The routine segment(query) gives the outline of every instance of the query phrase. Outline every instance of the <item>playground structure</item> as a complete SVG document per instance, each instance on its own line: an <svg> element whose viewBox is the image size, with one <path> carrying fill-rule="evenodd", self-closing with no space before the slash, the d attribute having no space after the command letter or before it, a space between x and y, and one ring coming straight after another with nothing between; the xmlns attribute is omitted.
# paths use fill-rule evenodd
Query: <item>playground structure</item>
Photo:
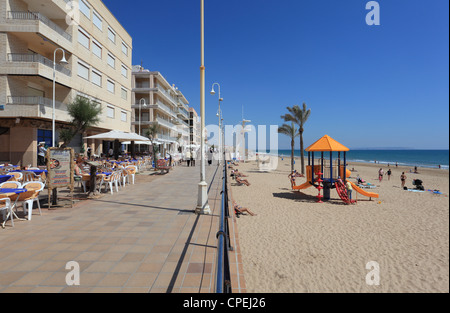
<svg viewBox="0 0 450 313"><path fill-rule="evenodd" d="M353 204L357 202L349 198L346 187L347 178L351 176L351 172L346 167L346 153L349 149L327 135L326 135L305 149L308 153L308 165L306 168L306 183L296 186L294 181L291 180L293 191L299 191L314 186L318 191L318 202L322 204L322 199L326 201L330 199L330 193L332 189L336 189L337 193L344 203L349 204ZM379 198L378 194L366 191L351 182L353 190L360 194L370 198ZM316 153L320 153L320 158L315 159ZM333 153L338 155L333 160ZM329 154L329 157L325 158L325 154ZM323 189L323 194L320 193Z"/></svg>

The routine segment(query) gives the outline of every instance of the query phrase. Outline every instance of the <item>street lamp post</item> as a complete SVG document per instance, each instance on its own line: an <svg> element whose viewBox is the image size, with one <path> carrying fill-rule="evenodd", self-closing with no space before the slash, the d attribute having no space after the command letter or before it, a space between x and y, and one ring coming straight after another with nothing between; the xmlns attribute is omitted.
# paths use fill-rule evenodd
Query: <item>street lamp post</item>
<svg viewBox="0 0 450 313"><path fill-rule="evenodd" d="M142 118L141 112L141 108L143 102L143 106L146 107L146 102L144 98L141 98L139 102L139 134L141 137L141 116ZM140 144L138 144L138 149L140 154L141 153L140 148Z"/></svg>
<svg viewBox="0 0 450 313"><path fill-rule="evenodd" d="M52 110L53 108L52 115L52 147L56 147L55 140L56 142L56 136L55 115L55 109L56 97L55 93L56 87L56 53L58 50L62 51L63 55L63 56L60 62L62 64L68 64L68 63L65 57L65 51L60 48L56 48L54 52L53 73L53 101Z"/></svg>
<svg viewBox="0 0 450 313"><path fill-rule="evenodd" d="M215 95L215 93L214 86L217 85L218 87L219 95L218 93L219 98L218 107L218 111L217 115L219 119L219 145L218 143L219 150L219 154L218 163L219 165L222 157L221 154L221 149L222 145L221 142L222 138L221 133L222 132L221 123L222 118L221 117L221 103L223 100L223 98L221 98L220 84L218 83L214 83L212 86L211 95Z"/></svg>
<svg viewBox="0 0 450 313"><path fill-rule="evenodd" d="M200 102L201 124L201 167L200 182L198 185L198 200L196 210L196 214L211 214L211 210L208 203L208 198L206 178L205 171L205 138L206 140L205 131L205 77L204 54L204 0L200 0L201 18L201 55L200 78Z"/></svg>

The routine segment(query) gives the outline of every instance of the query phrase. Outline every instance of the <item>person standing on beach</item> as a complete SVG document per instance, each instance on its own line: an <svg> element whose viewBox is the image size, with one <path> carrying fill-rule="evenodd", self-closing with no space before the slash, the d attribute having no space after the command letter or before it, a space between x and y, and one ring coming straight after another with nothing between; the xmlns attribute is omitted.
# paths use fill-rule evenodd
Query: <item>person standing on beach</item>
<svg viewBox="0 0 450 313"><path fill-rule="evenodd" d="M346 183L346 187L349 200L352 200L352 193L353 189L351 184L350 181L347 181Z"/></svg>
<svg viewBox="0 0 450 313"><path fill-rule="evenodd" d="M405 186L405 184L407 176L406 177L405 172L402 172L401 179L401 185L403 189Z"/></svg>
<svg viewBox="0 0 450 313"><path fill-rule="evenodd" d="M379 173L379 181L381 182L383 180L384 172L382 168L380 168Z"/></svg>
<svg viewBox="0 0 450 313"><path fill-rule="evenodd" d="M392 172L390 168L389 168L387 172L388 178L389 182L390 180L390 179Z"/></svg>

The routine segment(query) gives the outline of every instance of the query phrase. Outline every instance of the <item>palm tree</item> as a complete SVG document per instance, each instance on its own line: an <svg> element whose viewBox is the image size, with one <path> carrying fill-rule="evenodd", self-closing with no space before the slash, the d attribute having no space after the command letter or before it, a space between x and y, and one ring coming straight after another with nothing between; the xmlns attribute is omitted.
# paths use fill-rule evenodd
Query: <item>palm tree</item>
<svg viewBox="0 0 450 313"><path fill-rule="evenodd" d="M156 153L157 151L154 142L158 133L159 133L160 129L160 125L156 122L152 124L151 124L145 133L145 136L149 138L151 142L152 146L153 154L153 161L155 165L155 169L156 167Z"/></svg>
<svg viewBox="0 0 450 313"><path fill-rule="evenodd" d="M299 137L299 132L298 132L294 122L293 121L291 125L287 124L284 124L278 128L278 133L280 133L290 137L291 139L291 174L294 170L294 153L295 139L298 135Z"/></svg>
<svg viewBox="0 0 450 313"><path fill-rule="evenodd" d="M301 167L301 174L305 174L304 151L303 135L304 129L304 125L308 119L311 113L311 109L307 109L306 103L303 103L303 108L300 108L297 104L292 107L286 107L289 113L280 117L287 122L293 122L299 126L300 144Z"/></svg>
<svg viewBox="0 0 450 313"><path fill-rule="evenodd" d="M71 141L76 134L81 134L91 127L96 126L100 121L100 116L102 112L101 106L97 103L91 101L85 97L77 96L73 102L67 106L68 113L71 118L71 122L69 128L62 129L60 132L60 137L63 141L63 146L67 146Z"/></svg>

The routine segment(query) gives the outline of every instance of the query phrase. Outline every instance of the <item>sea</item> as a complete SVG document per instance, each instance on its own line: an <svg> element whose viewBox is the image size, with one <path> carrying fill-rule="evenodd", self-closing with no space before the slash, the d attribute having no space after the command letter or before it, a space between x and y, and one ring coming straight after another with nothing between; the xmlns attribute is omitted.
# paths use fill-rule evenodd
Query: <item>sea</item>
<svg viewBox="0 0 450 313"><path fill-rule="evenodd" d="M439 168L449 170L449 150L350 150L346 156L348 162L376 163L394 166L397 162L399 166L413 166L431 168ZM291 149L287 150L278 150L278 156L291 157ZM295 149L294 154L295 157L300 157L300 151ZM337 154L333 153L333 158L337 158ZM319 154L315 154L315 159L321 155ZM269 154L273 154L273 152L268 151ZM307 153L305 153L305 157L307 158Z"/></svg>

